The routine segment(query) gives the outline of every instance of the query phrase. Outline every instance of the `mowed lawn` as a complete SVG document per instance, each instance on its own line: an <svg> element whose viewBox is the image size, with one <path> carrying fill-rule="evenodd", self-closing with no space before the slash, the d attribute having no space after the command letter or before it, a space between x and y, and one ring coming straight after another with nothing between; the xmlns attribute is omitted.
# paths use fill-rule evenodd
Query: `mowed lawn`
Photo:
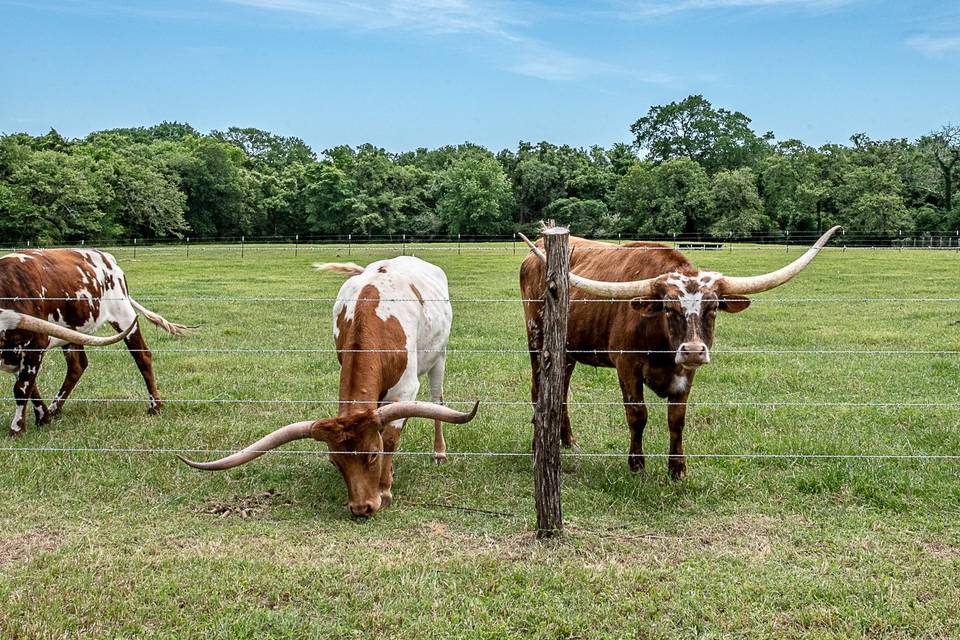
<svg viewBox="0 0 960 640"><path fill-rule="evenodd" d="M330 415L336 398L339 370L334 353L257 352L261 349L331 349L331 300L296 300L334 297L343 278L310 270L312 261L353 260L362 264L397 253L388 248L303 247L229 248L117 251L135 298L172 320L203 326L195 336L179 340L146 326L165 407L161 416L147 416L146 391L130 356L113 348L89 350L91 364L60 419L48 426L0 443L0 638L118 637L192 638L381 637L399 638L960 637L960 460L691 458L683 482L669 481L664 458L648 458L646 474L630 474L624 456L629 441L613 371L578 368L571 393L572 417L581 453L617 453L614 457L564 457L562 481L566 534L561 541L538 543L533 538L532 459L528 456L456 456L457 452L528 452L530 444L529 367L516 277L523 252L502 244L414 251L446 269L455 306L445 391L450 402L484 401L474 422L446 428L450 462L437 467L428 455L397 456L394 506L365 521L348 516L345 485L318 443L303 441L287 448L311 453L272 454L229 472L204 473L185 467L170 453L27 451L32 448L234 449L287 422ZM960 253L856 250L831 247L789 285L755 297L751 309L719 317L713 362L697 373L684 437L688 454L960 454ZM742 275L773 269L798 256L799 248L738 246L734 251L689 253L701 267ZM644 448L653 455L668 450L664 407L648 392L652 407ZM409 423L400 446L404 452L430 453L433 426L421 420ZM53 352L44 365L41 388L49 399L63 378L63 358ZM4 375L0 417L10 422L12 377ZM888 298L954 298L948 301L893 301ZM252 350L183 352L176 349Z"/></svg>

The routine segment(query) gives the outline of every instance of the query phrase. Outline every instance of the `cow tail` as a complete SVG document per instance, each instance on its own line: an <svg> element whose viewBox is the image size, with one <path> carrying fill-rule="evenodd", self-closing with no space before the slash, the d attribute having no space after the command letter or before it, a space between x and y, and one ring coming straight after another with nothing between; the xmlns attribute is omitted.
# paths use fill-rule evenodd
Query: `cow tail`
<svg viewBox="0 0 960 640"><path fill-rule="evenodd" d="M140 304L132 298L128 298L137 312L145 317L149 321L172 335L179 336L188 335L197 327L192 327L170 322L160 315L148 309Z"/></svg>
<svg viewBox="0 0 960 640"><path fill-rule="evenodd" d="M351 275L357 275L363 273L365 269L361 266L351 262L346 263L314 263L313 267L318 270L328 270Z"/></svg>

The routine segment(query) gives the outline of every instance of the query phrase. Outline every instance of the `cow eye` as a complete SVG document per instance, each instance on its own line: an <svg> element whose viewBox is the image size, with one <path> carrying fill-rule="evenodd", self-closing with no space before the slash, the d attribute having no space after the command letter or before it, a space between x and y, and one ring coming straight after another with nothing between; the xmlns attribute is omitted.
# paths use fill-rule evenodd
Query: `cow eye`
<svg viewBox="0 0 960 640"><path fill-rule="evenodd" d="M367 457L367 464L369 465L373 465L378 459L380 455L377 451L373 453L369 453Z"/></svg>

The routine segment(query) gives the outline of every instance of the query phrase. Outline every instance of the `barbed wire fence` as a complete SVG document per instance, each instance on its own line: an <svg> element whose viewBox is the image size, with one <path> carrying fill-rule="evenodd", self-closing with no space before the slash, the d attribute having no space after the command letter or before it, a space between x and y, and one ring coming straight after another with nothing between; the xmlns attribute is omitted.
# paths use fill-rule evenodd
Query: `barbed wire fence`
<svg viewBox="0 0 960 640"><path fill-rule="evenodd" d="M753 401L692 401L684 403L658 402L584 401L570 400L559 398L559 406L582 406L605 407L640 405L669 407L675 405L722 407L757 407L773 409L793 407L887 410L914 409L960 410L960 402L891 401L885 402ZM871 453L789 452L717 452L685 453L684 457L710 459L781 460L843 460L960 461L960 454L942 453ZM831 349L744 348L710 350L716 354L741 355L795 355L825 357L874 356L895 357L960 355L960 349L894 349L840 348ZM233 451L210 448L62 447L12 446L0 447L3 454L30 453L68 454L72 453L165 455L170 454L221 454ZM330 303L344 300L329 296L137 296L142 301L173 303L262 303L267 304ZM265 346L253 348L213 347L166 347L149 350L155 353L238 354L328 354L366 351L384 353L407 350L383 349L290 348ZM754 304L885 303L960 303L960 297L888 297L819 296L815 297L762 297L753 299ZM352 401L321 399L176 398L163 400L167 404L274 405L346 405ZM544 300L491 297L432 299L398 298L376 299L382 302L448 302L452 304L471 304L539 302ZM488 355L541 355L540 350L516 347L495 348L447 348L444 353ZM623 452L579 451L560 452L558 447L555 456L544 456L553 460L559 483L559 462L567 458L623 458ZM531 451L449 451L448 456L471 458L530 458ZM531 402L491 397L480 398L481 406L538 408ZM564 352L608 355L668 353L664 351L638 350L572 350ZM70 398L71 403L138 403L144 400L136 398ZM281 449L272 452L276 455L326 455L325 451L317 449ZM562 518L542 526L538 517L538 530L546 536L562 530ZM570 303L623 304L630 300L572 299ZM78 298L40 298L2 297L0 303L33 300L74 300ZM432 452L399 450L394 455L411 457L432 456ZM474 400L454 400L445 403L452 406L471 406ZM95 351L102 354L128 353L125 349L114 348ZM644 453L645 457L670 459L672 454ZM410 253L428 248L403 245L401 250ZM757 246L752 251L783 250L783 247ZM447 251L464 251L463 247L443 247ZM398 247L377 247L397 254ZM337 250L330 245L321 245L325 251ZM371 301L375 299L355 298L352 302ZM373 452L355 452L359 455L368 455ZM500 250L513 251L511 246Z"/></svg>

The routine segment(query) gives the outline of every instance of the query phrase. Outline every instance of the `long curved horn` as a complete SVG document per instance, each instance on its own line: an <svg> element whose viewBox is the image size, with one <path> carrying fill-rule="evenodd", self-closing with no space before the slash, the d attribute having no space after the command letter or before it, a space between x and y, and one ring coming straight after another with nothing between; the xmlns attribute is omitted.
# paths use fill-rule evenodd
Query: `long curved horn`
<svg viewBox="0 0 960 640"><path fill-rule="evenodd" d="M204 470L223 470L238 466L254 459L275 448L294 440L311 437L314 421L302 421L281 427L242 450L218 460L203 463L190 460L180 455L176 455L181 461L194 468Z"/></svg>
<svg viewBox="0 0 960 640"><path fill-rule="evenodd" d="M722 281L723 291L728 294L751 294L758 293L772 289L785 283L802 271L814 258L830 239L842 227L834 226L822 235L810 249L792 263L775 271L763 275L744 277L723 276Z"/></svg>
<svg viewBox="0 0 960 640"><path fill-rule="evenodd" d="M0 315L3 319L0 323L0 328L9 329L17 329L47 335L64 340L69 343L88 346L107 346L123 340L133 329L136 325L136 320L122 332L110 336L100 337L90 335L29 315L9 310L3 310Z"/></svg>
<svg viewBox="0 0 960 640"><path fill-rule="evenodd" d="M479 401L476 402L472 410L466 413L457 411L435 403L416 401L402 401L389 404L377 409L376 413L383 425L396 420L414 417L433 419L449 423L460 424L471 421L477 413Z"/></svg>
<svg viewBox="0 0 960 640"><path fill-rule="evenodd" d="M610 281L601 281L589 279L570 272L569 281L571 286L603 298L626 299L649 296L652 292L654 283L657 279L656 277L635 281L618 282ZM517 233L537 256L546 264L546 255L522 233Z"/></svg>

